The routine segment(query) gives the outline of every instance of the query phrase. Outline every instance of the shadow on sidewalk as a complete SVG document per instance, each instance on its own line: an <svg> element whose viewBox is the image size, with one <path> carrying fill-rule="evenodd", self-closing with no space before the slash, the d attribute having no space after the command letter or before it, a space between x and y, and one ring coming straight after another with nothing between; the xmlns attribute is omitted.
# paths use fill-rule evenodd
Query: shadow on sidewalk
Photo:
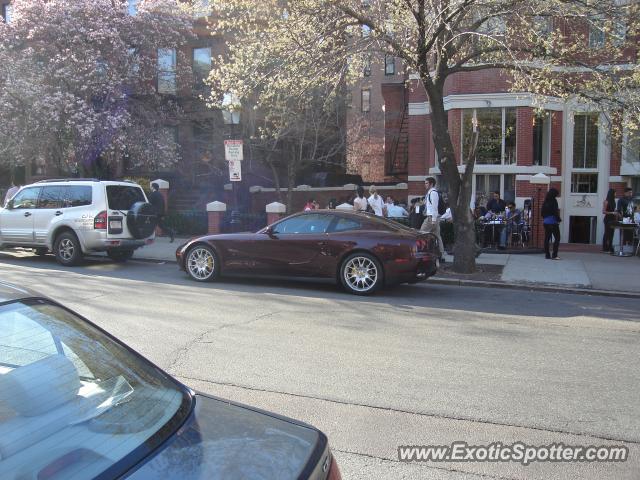
<svg viewBox="0 0 640 480"><path fill-rule="evenodd" d="M441 317L462 325L469 321L464 312L530 317L566 318L588 316L596 318L640 322L637 306L637 299L614 298L569 294L490 288L464 287L432 284L428 281L413 285L402 285L385 289L372 296L363 297L347 294L334 284L293 280L253 279L225 278L213 283L199 283L192 280L173 263L141 261L132 261L125 263L116 263L105 257L88 257L83 265L70 268L61 267L52 255L40 257L34 255L0 252L0 276L3 280L16 282L24 279L23 273L1 267L7 265L29 269L29 284L22 282L24 286L37 289L44 284L54 289L60 275L76 275L86 278L77 285L79 289L108 292L110 279L120 279L165 285L171 287L171 300L179 303L193 300L189 295L226 295L241 294L281 296L284 303L300 299L330 299L336 301L338 309L344 309L345 313L363 303L400 308L412 315L439 316L438 311L443 309L452 311Z"/></svg>

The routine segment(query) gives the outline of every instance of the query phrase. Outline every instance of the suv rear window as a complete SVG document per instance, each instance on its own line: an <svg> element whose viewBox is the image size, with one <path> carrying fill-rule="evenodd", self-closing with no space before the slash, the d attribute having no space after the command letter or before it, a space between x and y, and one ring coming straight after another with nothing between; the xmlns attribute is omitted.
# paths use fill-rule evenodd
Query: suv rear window
<svg viewBox="0 0 640 480"><path fill-rule="evenodd" d="M145 202L144 194L141 188L137 186L115 185L106 186L108 203L108 208L115 210L129 210L133 204L140 201Z"/></svg>

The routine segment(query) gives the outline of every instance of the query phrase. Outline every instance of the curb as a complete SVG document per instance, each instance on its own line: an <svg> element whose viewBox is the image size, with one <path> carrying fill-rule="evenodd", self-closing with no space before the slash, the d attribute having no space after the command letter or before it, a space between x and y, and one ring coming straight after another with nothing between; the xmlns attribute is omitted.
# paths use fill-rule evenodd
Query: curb
<svg viewBox="0 0 640 480"><path fill-rule="evenodd" d="M538 291L552 293L557 293L617 297L635 299L640 299L640 293L628 292L620 292L587 288L557 286L528 284L516 284L497 281L493 282L473 280L449 279L441 277L432 277L426 281L429 283L465 287L500 288L506 288L516 290Z"/></svg>

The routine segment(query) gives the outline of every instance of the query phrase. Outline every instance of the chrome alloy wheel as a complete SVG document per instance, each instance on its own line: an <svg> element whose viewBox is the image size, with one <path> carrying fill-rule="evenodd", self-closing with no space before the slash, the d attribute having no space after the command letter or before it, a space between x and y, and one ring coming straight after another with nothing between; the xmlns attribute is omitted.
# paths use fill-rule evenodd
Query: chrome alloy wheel
<svg viewBox="0 0 640 480"><path fill-rule="evenodd" d="M201 247L197 247L189 252L187 260L187 268L190 275L198 280L207 280L214 274L215 259L212 253L207 248Z"/></svg>
<svg viewBox="0 0 640 480"><path fill-rule="evenodd" d="M362 256L356 256L349 260L344 269L344 279L351 289L360 292L366 292L372 289L376 284L378 277L378 269L372 259Z"/></svg>
<svg viewBox="0 0 640 480"><path fill-rule="evenodd" d="M65 261L70 261L73 257L75 252L75 248L74 244L72 240L68 238L63 238L59 243L58 247L59 257Z"/></svg>

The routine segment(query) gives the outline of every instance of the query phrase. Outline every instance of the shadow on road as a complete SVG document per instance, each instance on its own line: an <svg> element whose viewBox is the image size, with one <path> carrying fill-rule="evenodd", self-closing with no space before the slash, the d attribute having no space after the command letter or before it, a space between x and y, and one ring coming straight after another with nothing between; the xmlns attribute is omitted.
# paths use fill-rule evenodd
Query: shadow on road
<svg viewBox="0 0 640 480"><path fill-rule="evenodd" d="M87 276L97 280L120 279L160 284L181 289L181 295L176 297L176 302L184 298L184 288L202 293L208 289L217 294L221 292L260 295L266 294L314 299L330 299L339 302L349 301L350 307L357 309L357 303L388 305L415 314L415 308L443 309L456 311L504 315L566 318L587 316L595 318L640 322L636 299L485 288L451 286L432 284L428 281L413 285L402 285L386 289L372 296L364 297L347 294L334 284L291 280L224 278L214 283L200 283L190 280L184 272L180 271L175 263L132 260L126 263L117 263L105 257L88 257L83 265L71 268L61 267L50 254L43 257L21 253L0 252L0 273L3 265L18 267L40 271L40 275L28 274L28 284L21 280L22 285L37 289L39 283L55 283L55 277L51 273ZM14 271L5 271L0 278L16 282L25 278ZM458 321L465 322L465 316L460 314Z"/></svg>

